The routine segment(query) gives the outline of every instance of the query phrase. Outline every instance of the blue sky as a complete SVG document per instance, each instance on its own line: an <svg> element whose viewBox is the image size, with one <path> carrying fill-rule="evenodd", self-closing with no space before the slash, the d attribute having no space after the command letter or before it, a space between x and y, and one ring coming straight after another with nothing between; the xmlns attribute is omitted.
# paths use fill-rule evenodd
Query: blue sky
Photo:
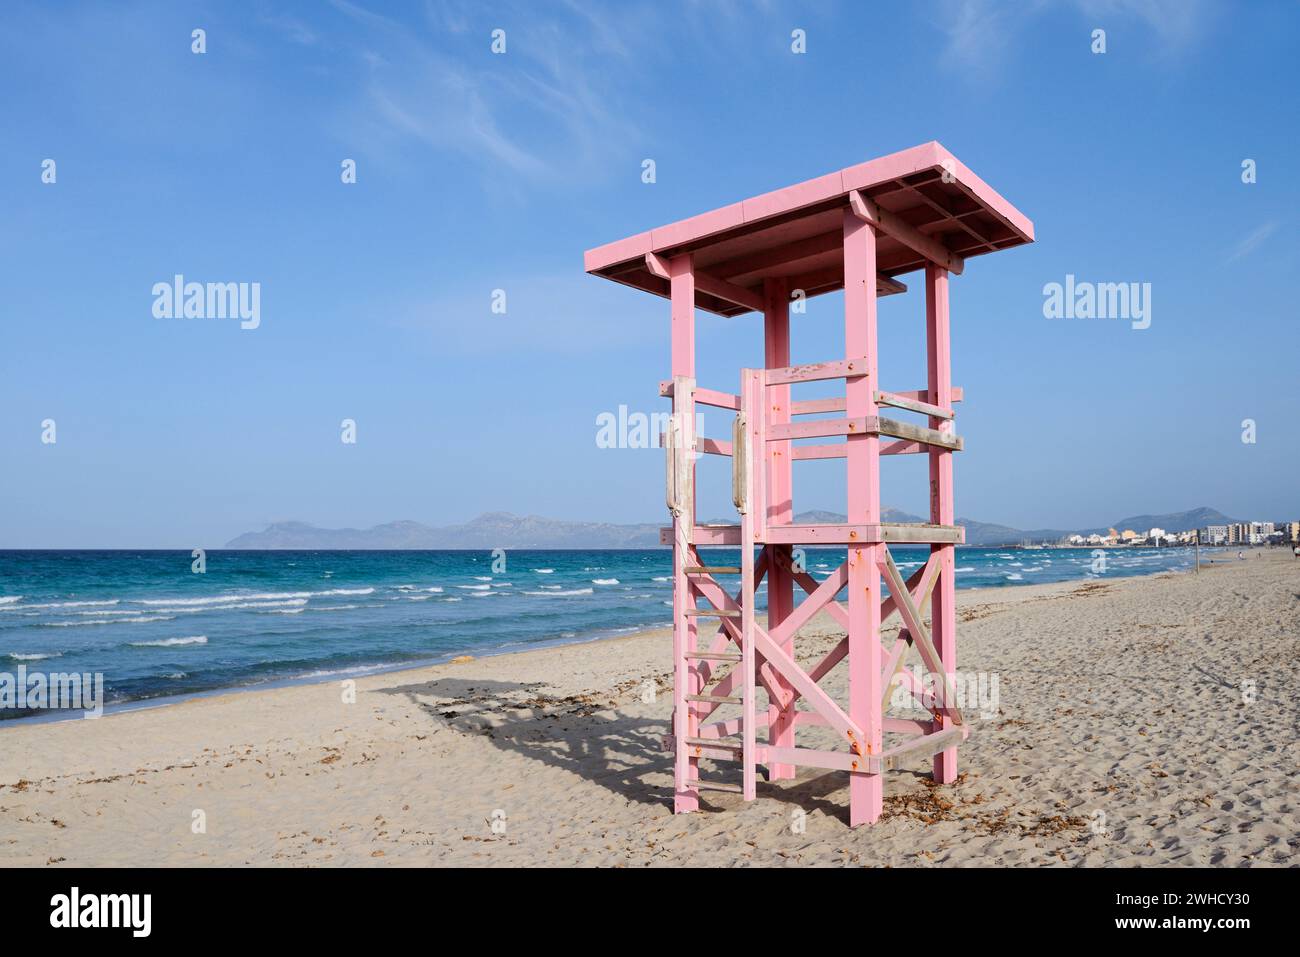
<svg viewBox="0 0 1300 957"><path fill-rule="evenodd" d="M956 464L958 515L1024 527L1097 525L1131 514L1212 505L1240 518L1300 518L1296 306L1297 242L1296 3L960 2L873 7L827 3L336 3L6 4L1 26L0 297L0 546L213 546L276 519L358 527L398 519L450 524L489 510L622 522L662 517L662 452L596 447L596 415L619 408L659 411L656 384L668 371L667 303L582 273L583 249L936 138L1035 222L1037 244L973 260L952 285L954 381L967 391L957 424L968 445ZM153 318L152 285L180 273L193 280L261 283L261 325ZM1043 286L1069 275L1096 282L1151 282L1152 324L1044 318ZM900 390L924 385L924 300L912 293L881 303L881 383ZM740 367L761 364L761 320L699 316L700 384L734 392ZM793 327L795 362L842 355L842 298L818 298ZM841 469L808 462L796 476L796 508L843 508ZM926 503L922 461L887 461L883 501L919 513ZM729 515L729 490L718 462L701 509ZM357 444L340 442L342 419L357 421ZM339 182L344 158L357 161L357 183ZM206 29L207 53L190 52L193 29ZM1256 160L1258 182L1241 183L1241 161ZM491 313L492 290L506 290L507 314ZM806 30L807 53L790 52L793 29ZM492 30L506 30L506 54L490 52ZM723 435L729 424L705 413L705 433ZM641 182L643 159L655 159L657 183ZM41 183L44 159L57 161L57 182ZM43 420L56 421L57 443L41 443ZM1242 443L1242 420L1256 421L1257 442ZM1106 30L1106 53L1089 50L1096 28Z"/></svg>

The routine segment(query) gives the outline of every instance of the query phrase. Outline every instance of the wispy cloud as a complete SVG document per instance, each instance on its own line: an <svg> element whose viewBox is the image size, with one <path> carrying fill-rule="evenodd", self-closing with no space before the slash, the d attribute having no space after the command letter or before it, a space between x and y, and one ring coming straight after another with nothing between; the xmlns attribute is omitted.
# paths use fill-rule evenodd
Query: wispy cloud
<svg viewBox="0 0 1300 957"><path fill-rule="evenodd" d="M1277 231L1279 224L1275 221L1270 221L1255 229L1240 240L1233 248L1225 260L1226 263L1236 262L1250 255L1257 249L1271 236Z"/></svg>
<svg viewBox="0 0 1300 957"><path fill-rule="evenodd" d="M268 9L258 14L258 21L275 29L294 43L304 46L311 47L316 46L321 43L321 35L304 21L296 17L278 12L272 12Z"/></svg>
<svg viewBox="0 0 1300 957"><path fill-rule="evenodd" d="M1210 19L1212 6L1209 0L1073 0L1082 13L1099 21L1096 25L1104 27L1102 20L1113 18L1119 20L1135 19L1145 24L1152 32L1167 53L1177 53L1196 42Z"/></svg>
<svg viewBox="0 0 1300 957"><path fill-rule="evenodd" d="M994 73L1019 35L1042 14L1061 7L1042 0L945 0L936 24L946 37L945 60L952 66L988 76ZM1191 47L1204 33L1214 8L1210 0L1069 0L1068 4L1094 29L1137 20L1155 36L1161 55L1176 55Z"/></svg>
<svg viewBox="0 0 1300 957"><path fill-rule="evenodd" d="M613 64L628 54L612 23L596 12L528 5L503 8L488 22L480 8L457 2L427 3L422 20L407 24L351 0L333 0L333 7L354 22L354 52L363 72L358 112L381 125L386 132L477 163L488 180L499 179L502 173L535 181L591 175L612 165L611 157L630 148L641 133L615 104L620 92ZM495 54L490 51L491 29L506 30L506 53Z"/></svg>

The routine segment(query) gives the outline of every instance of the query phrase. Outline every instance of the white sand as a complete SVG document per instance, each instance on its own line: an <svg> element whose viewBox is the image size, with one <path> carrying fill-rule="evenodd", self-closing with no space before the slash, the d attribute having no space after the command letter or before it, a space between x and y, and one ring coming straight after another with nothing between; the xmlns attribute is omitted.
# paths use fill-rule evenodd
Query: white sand
<svg viewBox="0 0 1300 957"><path fill-rule="evenodd" d="M0 863L11 865L363 864L600 865L964 864L1296 864L1300 693L1300 561L1267 553L1190 574L959 592L959 668L998 674L1001 713L976 725L958 760L964 776L955 786L933 787L925 757L885 776L885 817L874 828L847 828L847 774L804 769L796 780L760 785L758 801L707 793L700 814L670 815L671 758L657 748L670 716L670 637L664 631L358 679L356 704L345 704L337 682L219 696L89 721L0 724ZM800 639L800 658L812 659L835 642L821 621L822 635ZM640 687L647 676L659 679L658 700L642 704ZM738 780L737 768L706 765L709 776ZM827 684L837 697L844 694L842 666ZM490 821L496 809L505 812L505 833L494 833ZM203 812L207 833L192 833L195 811ZM1242 681L1255 682L1254 703L1243 701ZM791 830L799 811L806 815L804 833ZM815 728L799 744L818 745Z"/></svg>

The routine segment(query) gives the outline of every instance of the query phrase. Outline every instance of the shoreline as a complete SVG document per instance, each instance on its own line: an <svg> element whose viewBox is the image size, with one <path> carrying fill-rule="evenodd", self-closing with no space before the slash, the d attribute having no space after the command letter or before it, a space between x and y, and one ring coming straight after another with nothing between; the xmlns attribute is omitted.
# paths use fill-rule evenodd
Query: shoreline
<svg viewBox="0 0 1300 957"><path fill-rule="evenodd" d="M312 674L273 679L252 684L227 686L182 694L133 699L104 706L101 717L86 719L80 710L51 711L0 720L0 734L7 726L58 723L67 721L98 720L113 715L181 705L192 700L279 690L409 671L413 672L454 663L459 658L477 660L545 650L557 647L577 646L604 641L615 641L671 628L670 624L631 628L624 634L611 634L603 630L586 637L544 639L530 644L525 648L503 645L474 654L469 650L450 652L435 657L383 664L359 665L325 674Z"/></svg>
<svg viewBox="0 0 1300 957"><path fill-rule="evenodd" d="M174 706L191 700L282 689L405 671L414 671L449 663L458 657L488 658L568 645L581 645L664 630L671 627L669 623L632 626L625 636L602 629L585 637L545 638L523 647L504 645L482 649L467 648L431 657L388 663L364 664L339 669L331 674L309 674L277 678L241 685L232 685L179 694L133 699L105 705L99 720L110 715ZM1006 581L1000 584L955 589L958 596L973 593L999 593L1008 589L1045 588L1078 584L1089 581L1114 581L1193 573L1194 569L1155 569L1148 571L1113 572L1107 578L1067 579L1051 582ZM0 719L0 732L12 725L57 723L75 720L86 720L80 710L62 711L49 710L40 713ZM1216 564L1207 558L1202 564ZM991 546L958 546L984 548Z"/></svg>

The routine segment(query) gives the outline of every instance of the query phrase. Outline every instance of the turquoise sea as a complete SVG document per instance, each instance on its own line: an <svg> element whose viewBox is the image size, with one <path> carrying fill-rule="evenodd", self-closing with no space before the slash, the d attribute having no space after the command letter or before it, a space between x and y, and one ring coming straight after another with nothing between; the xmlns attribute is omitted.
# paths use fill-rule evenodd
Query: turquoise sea
<svg viewBox="0 0 1300 957"><path fill-rule="evenodd" d="M671 623L671 561L668 549L602 551L507 551L502 565L487 551L210 551L203 574L194 573L189 551L0 551L0 674L27 671L102 673L108 706L243 687L341 677L468 654L485 655L556 643L584 641ZM1067 580L1147 574L1192 567L1194 554L1188 549L1128 549L1107 551L1105 573L1095 573L1089 549L1030 550L958 547L957 587L1002 587ZM823 578L842 560L843 550L808 549L804 562L812 575ZM894 552L905 575L925 560L926 548L898 547ZM720 562L737 565L738 555L721 550ZM22 712L0 709L0 718L20 717Z"/></svg>

